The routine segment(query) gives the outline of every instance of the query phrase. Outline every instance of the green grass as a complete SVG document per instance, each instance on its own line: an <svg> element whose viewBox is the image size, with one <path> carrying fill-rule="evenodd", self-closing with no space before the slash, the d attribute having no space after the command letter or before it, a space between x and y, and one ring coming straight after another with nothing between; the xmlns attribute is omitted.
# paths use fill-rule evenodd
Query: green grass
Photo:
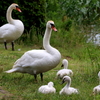
<svg viewBox="0 0 100 100"><path fill-rule="evenodd" d="M3 72L10 69L11 69L15 61L25 53L26 51L37 48L41 48L41 46L36 46L38 45L31 46L19 45L15 44L15 51L11 51L11 48L9 44L8 46L8 50L6 50L3 48L3 44L1 44L0 47L0 86L5 90L9 92L13 96L8 97L7 100L61 100L98 100L100 99L100 95L94 96L92 94L93 87L99 84L98 78L97 74L98 74L100 64L99 60L100 54L100 48L94 47L90 45L86 44L85 44L82 46L69 47L65 48L67 46L64 46L64 48L53 46L55 47L60 51L62 55L62 59L66 58L69 62L69 66L68 67L73 70L74 74L71 78L72 78L72 82L71 86L76 88L79 89L79 94L77 95L66 96L64 95L59 95L59 91L66 85L64 84L61 85L61 80L57 79L56 80L56 75L57 71L61 69L60 67L61 63L55 68L49 71L44 73L44 80L45 81L41 82L39 74L37 80L39 81L37 82L34 81L34 77L32 75L19 73L14 73L8 74ZM56 93L54 94L49 94L45 95L45 94L38 93L38 88L42 85L46 84L50 81L54 82L54 86L56 89ZM7 99L2 98L2 100L6 100ZM51 43L52 45L52 42L56 42L55 41L51 41ZM18 49L21 49L21 51L18 51Z"/></svg>

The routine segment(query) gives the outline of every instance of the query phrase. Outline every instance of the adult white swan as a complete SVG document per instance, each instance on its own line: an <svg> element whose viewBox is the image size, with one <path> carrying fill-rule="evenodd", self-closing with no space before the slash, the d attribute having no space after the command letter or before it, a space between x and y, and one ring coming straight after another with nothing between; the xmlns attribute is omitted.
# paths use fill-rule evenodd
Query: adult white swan
<svg viewBox="0 0 100 100"><path fill-rule="evenodd" d="M61 57L61 55L59 51L51 46L50 43L49 44L52 28L55 32L56 31L58 30L56 29L53 21L48 21L46 25L46 29L45 34L43 40L43 46L45 50L32 50L28 51L22 55L22 57L17 60L14 64L13 68L10 70L6 71L6 73L19 72L24 73L28 73L32 75L34 75L36 81L36 79L37 74L39 74L41 75L41 80L43 80L43 75L42 73L50 70L54 68L59 64Z"/></svg>
<svg viewBox="0 0 100 100"><path fill-rule="evenodd" d="M74 94L78 94L78 90L76 88L70 87L71 83L71 78L68 76L64 76L62 80L62 83L67 82L66 86L63 88L62 89L59 93L60 94L64 94L69 95Z"/></svg>
<svg viewBox="0 0 100 100"><path fill-rule="evenodd" d="M51 93L55 93L56 91L56 89L54 87L54 83L53 82L49 82L47 85L43 85L40 87L39 87L38 91L41 93L46 94Z"/></svg>
<svg viewBox="0 0 100 100"><path fill-rule="evenodd" d="M68 76L73 75L73 71L71 69L67 69L68 67L68 60L64 59L63 58L62 65L61 67L64 67L64 69L59 70L56 75L58 79L59 78L62 78L66 75L70 75Z"/></svg>
<svg viewBox="0 0 100 100"><path fill-rule="evenodd" d="M21 11L18 5L19 4L12 3L14 4L12 4L8 7L6 15L7 21L8 23L0 27L0 41L1 43L4 42L5 48L6 50L7 48L7 43L10 42L11 42L12 46L12 50L14 50L14 40L18 39L22 34L24 30L24 26L22 22L20 20L16 20L12 18L12 10L14 9L19 11L20 13Z"/></svg>

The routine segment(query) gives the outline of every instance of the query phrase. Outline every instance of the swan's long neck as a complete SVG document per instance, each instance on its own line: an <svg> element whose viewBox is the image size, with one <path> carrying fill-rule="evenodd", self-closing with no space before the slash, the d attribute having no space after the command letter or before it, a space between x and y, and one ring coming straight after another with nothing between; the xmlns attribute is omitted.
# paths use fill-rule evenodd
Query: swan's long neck
<svg viewBox="0 0 100 100"><path fill-rule="evenodd" d="M52 29L46 28L46 29L43 40L43 46L45 50L50 51L52 47L51 48L50 41L50 40Z"/></svg>
<svg viewBox="0 0 100 100"><path fill-rule="evenodd" d="M68 67L68 63L65 63L64 65L64 69L67 69Z"/></svg>
<svg viewBox="0 0 100 100"><path fill-rule="evenodd" d="M6 16L8 23L11 23L9 24L13 23L12 12L12 10L11 5L7 10Z"/></svg>
<svg viewBox="0 0 100 100"><path fill-rule="evenodd" d="M66 85L67 88L69 88L71 84L71 80L70 79Z"/></svg>

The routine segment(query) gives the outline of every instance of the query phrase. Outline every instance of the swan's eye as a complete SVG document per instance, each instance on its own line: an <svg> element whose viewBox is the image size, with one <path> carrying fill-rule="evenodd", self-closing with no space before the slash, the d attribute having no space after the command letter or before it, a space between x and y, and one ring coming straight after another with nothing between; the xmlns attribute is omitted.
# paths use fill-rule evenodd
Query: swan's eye
<svg viewBox="0 0 100 100"><path fill-rule="evenodd" d="M64 82L66 79L67 78L64 78Z"/></svg>
<svg viewBox="0 0 100 100"><path fill-rule="evenodd" d="M16 8L19 8L19 6L16 6Z"/></svg>

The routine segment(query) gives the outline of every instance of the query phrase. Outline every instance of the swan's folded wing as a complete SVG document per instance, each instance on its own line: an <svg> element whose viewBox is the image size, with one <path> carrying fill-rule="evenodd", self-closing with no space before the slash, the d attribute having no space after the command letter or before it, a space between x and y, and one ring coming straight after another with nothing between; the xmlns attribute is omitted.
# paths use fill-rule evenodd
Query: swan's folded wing
<svg viewBox="0 0 100 100"><path fill-rule="evenodd" d="M8 38L10 36L11 38L11 34L9 33L13 33L13 32L15 29L14 25L8 24L6 24L0 27L0 38L2 38L6 37L7 34Z"/></svg>
<svg viewBox="0 0 100 100"><path fill-rule="evenodd" d="M44 50L31 50L27 52L23 55L22 56L22 57L17 60L14 64L13 68L18 67L18 66L25 67L36 66L41 65L43 57L44 59L45 57L44 52L47 52Z"/></svg>

